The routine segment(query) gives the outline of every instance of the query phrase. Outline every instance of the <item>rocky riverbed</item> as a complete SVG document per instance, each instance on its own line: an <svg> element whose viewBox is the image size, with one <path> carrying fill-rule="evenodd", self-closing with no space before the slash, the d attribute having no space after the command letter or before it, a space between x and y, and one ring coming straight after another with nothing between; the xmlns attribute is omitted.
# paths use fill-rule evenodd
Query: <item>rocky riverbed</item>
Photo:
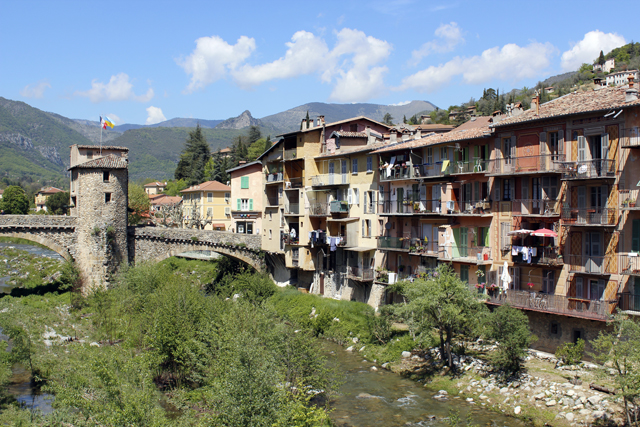
<svg viewBox="0 0 640 427"><path fill-rule="evenodd" d="M53 283L61 278L64 259L50 250L44 249L29 245L0 242L0 292L9 293L15 288L27 288L45 285Z"/></svg>

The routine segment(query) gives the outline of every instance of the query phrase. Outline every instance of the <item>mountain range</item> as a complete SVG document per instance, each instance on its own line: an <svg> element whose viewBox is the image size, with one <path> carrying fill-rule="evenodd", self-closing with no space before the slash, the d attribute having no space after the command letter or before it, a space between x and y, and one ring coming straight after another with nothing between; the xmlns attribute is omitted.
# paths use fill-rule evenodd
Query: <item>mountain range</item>
<svg viewBox="0 0 640 427"><path fill-rule="evenodd" d="M70 144L99 144L124 146L130 149L130 179L134 181L150 178L156 179L171 178L188 134L199 123L212 151L230 146L239 135L244 135L248 126L258 126L264 135L270 135L273 140L276 135L299 129L301 120L308 114L312 118L322 114L328 123L363 115L379 121L388 113L397 121L415 114L427 113L437 107L427 101L415 101L401 105L309 103L260 119L254 118L248 110L235 117L224 120L210 120L186 118L176 118L152 125L123 124L101 132L99 122L79 119L71 119L55 113L41 111L23 102L10 100L0 97L0 175L15 179L25 179L64 188L68 185L66 178L69 164L68 151Z"/></svg>

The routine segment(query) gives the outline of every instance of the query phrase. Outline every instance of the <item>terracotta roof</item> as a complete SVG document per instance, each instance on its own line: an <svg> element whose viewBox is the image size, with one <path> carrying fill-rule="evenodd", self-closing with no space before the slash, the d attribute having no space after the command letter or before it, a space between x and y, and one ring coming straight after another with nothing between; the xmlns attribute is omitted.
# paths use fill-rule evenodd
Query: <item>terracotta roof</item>
<svg viewBox="0 0 640 427"><path fill-rule="evenodd" d="M420 125L415 125L413 126L417 129L425 130L429 131L429 130L433 131L440 130L452 130L456 127L452 125L436 124L418 124Z"/></svg>
<svg viewBox="0 0 640 427"><path fill-rule="evenodd" d="M0 194L3 194L4 193L4 189L0 189Z"/></svg>
<svg viewBox="0 0 640 427"><path fill-rule="evenodd" d="M210 191L230 191L231 189L230 187L217 181L209 181L196 185L195 185L181 191L181 193L193 192Z"/></svg>
<svg viewBox="0 0 640 427"><path fill-rule="evenodd" d="M241 169L251 166L256 165L262 165L262 162L260 161L255 161L248 163L239 165L239 166L226 170L227 174L228 173Z"/></svg>
<svg viewBox="0 0 640 427"><path fill-rule="evenodd" d="M154 181L156 182L149 183L144 185L144 187L151 187L162 186L166 186L166 182L162 183L164 182Z"/></svg>
<svg viewBox="0 0 640 427"><path fill-rule="evenodd" d="M475 121L470 121L449 132L431 135L418 139L410 141L397 143L374 151L374 153L380 153L407 149L418 148L430 145L481 138L487 137L491 135L491 130L489 126L489 118L485 117L478 117Z"/></svg>
<svg viewBox="0 0 640 427"><path fill-rule="evenodd" d="M600 111L610 111L614 109L640 105L640 99L629 102L625 102L625 93L628 88L627 86L620 86L616 87L603 87L597 90L567 94L539 106L539 113L537 116L535 107L519 115L505 119L491 126L495 128L502 127L518 123L528 122L546 119Z"/></svg>
<svg viewBox="0 0 640 427"><path fill-rule="evenodd" d="M44 187L46 188L42 188L38 193L39 194L53 194L65 191L54 187Z"/></svg>
<svg viewBox="0 0 640 427"><path fill-rule="evenodd" d="M332 158L350 155L364 152L371 151L384 147L388 145L388 143L378 142L380 143L376 143L367 145L352 147L346 147L338 149L333 153L328 153L319 155L315 157L315 159Z"/></svg>
<svg viewBox="0 0 640 427"><path fill-rule="evenodd" d="M69 168L68 170L75 168L92 169L90 168L111 169L127 169L128 165L127 160L120 156L116 156L110 153L109 155L88 161L74 166Z"/></svg>
<svg viewBox="0 0 640 427"><path fill-rule="evenodd" d="M77 145L77 148L86 149L98 149L102 148L104 150L112 150L129 151L129 148L120 146L110 146L102 145L104 146L96 145Z"/></svg>
<svg viewBox="0 0 640 427"><path fill-rule="evenodd" d="M178 204L182 202L182 198L178 196L174 196L160 195L163 197L158 197L151 199L151 204L154 205L173 205Z"/></svg>
<svg viewBox="0 0 640 427"><path fill-rule="evenodd" d="M224 148L220 150L218 150L222 153L224 153L231 152L231 148L227 147L228 148Z"/></svg>
<svg viewBox="0 0 640 427"><path fill-rule="evenodd" d="M364 132L355 132L349 131L339 130L337 131L333 131L331 135L337 134L340 137L349 137L366 138L367 136L368 135Z"/></svg>
<svg viewBox="0 0 640 427"><path fill-rule="evenodd" d="M384 127L390 129L393 127L386 124L372 119L365 116L358 116L351 118L347 119L330 123L325 123L323 127L327 128L341 124L355 121L360 120L366 120ZM282 134L276 136L279 137L289 135L293 135L301 132L301 133L319 130L322 129L322 126L315 126L308 129L290 132Z"/></svg>

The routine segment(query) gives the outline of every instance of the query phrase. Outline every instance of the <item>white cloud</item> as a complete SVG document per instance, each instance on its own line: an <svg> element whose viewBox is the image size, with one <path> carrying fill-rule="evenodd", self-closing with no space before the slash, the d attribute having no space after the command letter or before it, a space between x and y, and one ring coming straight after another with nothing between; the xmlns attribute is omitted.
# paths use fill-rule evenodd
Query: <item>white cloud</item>
<svg viewBox="0 0 640 427"><path fill-rule="evenodd" d="M398 90L413 89L422 92L432 92L447 84L456 76L462 76L463 82L469 84L479 84L495 79L514 82L524 79L538 77L550 64L550 58L557 51L551 44L531 42L528 46L523 47L513 44L507 44L501 48L497 47L485 50L481 55L466 58L462 57L457 57L444 64L436 66L431 66L426 69L404 78Z"/></svg>
<svg viewBox="0 0 640 427"><path fill-rule="evenodd" d="M51 87L50 83L46 80L41 80L36 83L32 85L27 85L20 91L20 95L27 98L42 98L46 89Z"/></svg>
<svg viewBox="0 0 640 427"><path fill-rule="evenodd" d="M196 90L201 89L223 77L228 71L233 70L247 59L255 49L255 39L244 36L241 36L233 46L229 44L218 36L203 37L196 40L196 48L188 57L183 60L180 59L176 60L177 64L184 69L187 74L191 76L191 80L185 91L190 93Z"/></svg>
<svg viewBox="0 0 640 427"><path fill-rule="evenodd" d="M575 71L584 63L591 64L598 56L601 50L606 54L613 49L621 46L626 43L624 37L614 33L604 33L598 30L587 32L583 39L577 43L569 50L564 52L561 57L561 66L564 71Z"/></svg>
<svg viewBox="0 0 640 427"><path fill-rule="evenodd" d="M101 82L96 79L92 80L91 89L84 91L76 91L74 95L79 96L88 97L94 103L98 103L104 101L120 101L133 100L139 102L149 102L154 96L153 88L149 88L145 95L136 95L133 91L133 85L129 80L129 76L125 73L120 73L116 75L112 75L108 83Z"/></svg>
<svg viewBox="0 0 640 427"><path fill-rule="evenodd" d="M389 106L402 106L407 105L411 103L411 101L401 101L403 102L399 102L394 104L389 104Z"/></svg>
<svg viewBox="0 0 640 427"><path fill-rule="evenodd" d="M115 125L122 124L123 122L119 116L113 113L111 113L106 116L108 117L113 121Z"/></svg>
<svg viewBox="0 0 640 427"><path fill-rule="evenodd" d="M412 52L412 59L410 62L411 65L417 65L421 59L432 53L444 53L452 51L456 46L464 41L461 30L456 22L450 22L452 23L442 25L436 29L435 33L436 39L425 43L419 49Z"/></svg>
<svg viewBox="0 0 640 427"><path fill-rule="evenodd" d="M150 125L166 121L166 117L163 114L162 110L158 107L151 106L146 109L148 116L145 123L146 125Z"/></svg>
<svg viewBox="0 0 640 427"><path fill-rule="evenodd" d="M323 82L335 85L330 99L347 102L362 101L380 93L384 88L383 77L388 68L378 65L387 59L392 48L388 42L369 36L360 31L344 28L336 34L337 42L331 51L323 38L307 31L298 31L292 36L291 41L285 44L287 49L283 56L271 62L255 65L245 63L255 48L255 40L242 36L235 46L231 46L217 36L197 40L198 47L186 60L179 63L192 78L186 90L189 93L198 88L202 88L227 75L231 77L240 88L248 89L266 82L278 79L288 79L306 75L317 74Z"/></svg>

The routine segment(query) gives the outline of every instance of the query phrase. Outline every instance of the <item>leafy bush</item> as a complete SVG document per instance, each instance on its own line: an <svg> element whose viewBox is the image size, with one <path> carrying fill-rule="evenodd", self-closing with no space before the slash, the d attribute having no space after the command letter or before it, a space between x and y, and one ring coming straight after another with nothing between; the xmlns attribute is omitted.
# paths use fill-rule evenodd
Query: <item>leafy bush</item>
<svg viewBox="0 0 640 427"><path fill-rule="evenodd" d="M213 283L209 288L213 293L223 298L232 298L236 293L254 303L261 303L271 296L277 291L277 287L267 274L262 274L252 273L245 271L235 276L231 276L231 280L225 280L218 284Z"/></svg>
<svg viewBox="0 0 640 427"><path fill-rule="evenodd" d="M562 346L558 348L555 354L558 359L562 361L563 364L568 365L574 365L579 364L582 360L584 354L585 342L580 338L578 338L576 343L564 343Z"/></svg>
<svg viewBox="0 0 640 427"><path fill-rule="evenodd" d="M507 375L516 374L521 370L526 352L530 344L537 339L529 330L529 322L527 316L519 310L507 305L503 305L496 309L487 319L488 333L489 337L496 340L498 343L496 352L491 355L490 359L493 365L498 368L504 370Z"/></svg>

